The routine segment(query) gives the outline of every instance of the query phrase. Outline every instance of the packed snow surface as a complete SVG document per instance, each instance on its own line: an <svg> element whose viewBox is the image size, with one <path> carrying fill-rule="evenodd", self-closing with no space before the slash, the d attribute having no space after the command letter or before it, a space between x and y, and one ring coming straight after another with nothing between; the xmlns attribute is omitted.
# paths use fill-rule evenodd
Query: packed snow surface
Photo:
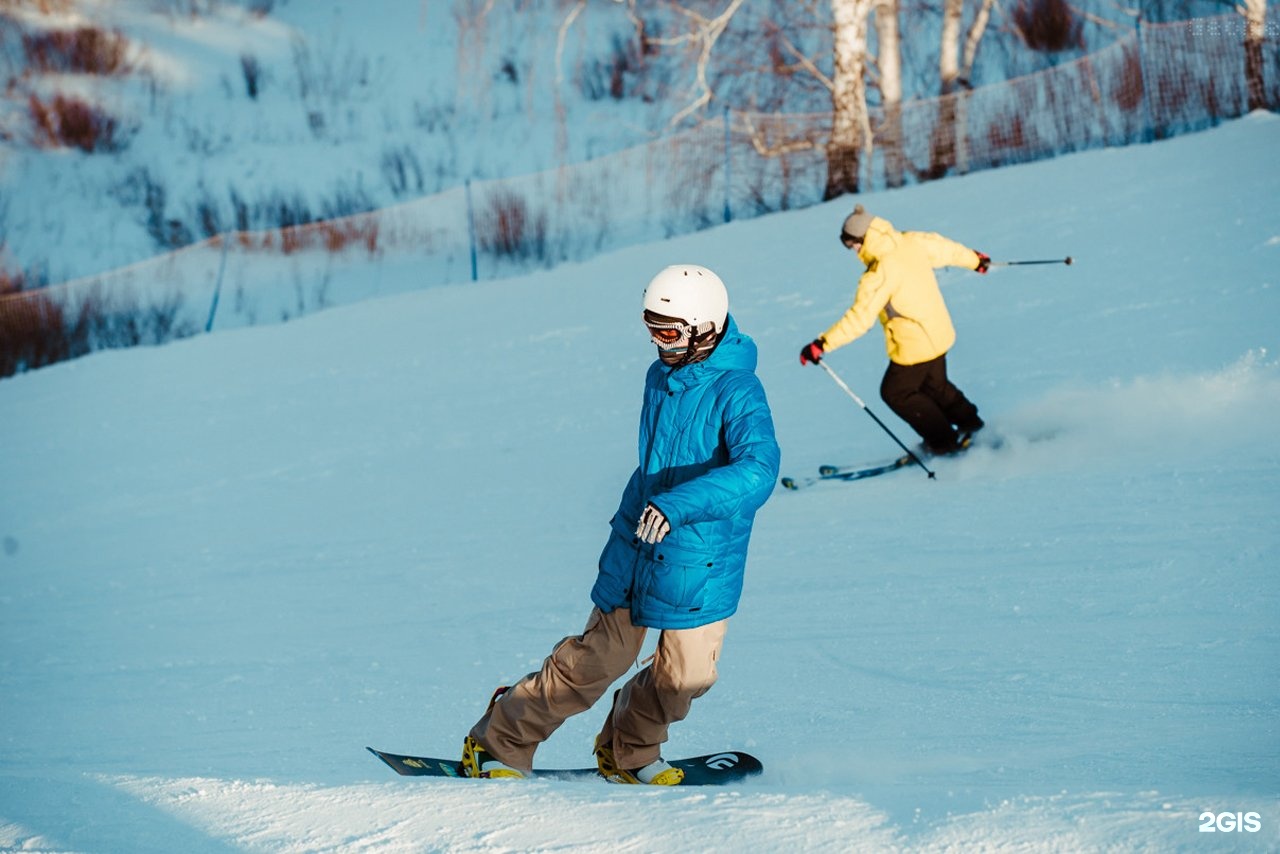
<svg viewBox="0 0 1280 854"><path fill-rule="evenodd" d="M757 339L787 474L892 457L897 447L818 369L798 366L797 351L847 308L860 269L834 238L851 200L743 222L516 279L428 289L315 314L288 324L229 330L160 347L104 352L0 381L0 848L25 851L1114 851L1275 850L1280 844L1280 521L1280 171L1280 117L1258 113L1210 131L1138 148L1098 151L860 198L901 228L939 231L1002 260L1073 257L1075 263L940 274L960 335L948 364L1004 445L937 462L935 482L915 468L872 480L776 493L758 516L742 607L730 623L719 683L672 732L668 756L745 748L765 761L765 774L736 788L656 790L569 783L398 779L363 747L453 756L493 690L536 667L558 638L580 631L609 516L632 467L642 376L655 353L640 323L641 288L666 263L704 263L725 278L739 325ZM901 437L910 433L876 398L885 357L877 330L827 360ZM544 766L588 764L600 708L569 721L538 753ZM1224 830L1221 813L1256 814L1256 829Z"/></svg>

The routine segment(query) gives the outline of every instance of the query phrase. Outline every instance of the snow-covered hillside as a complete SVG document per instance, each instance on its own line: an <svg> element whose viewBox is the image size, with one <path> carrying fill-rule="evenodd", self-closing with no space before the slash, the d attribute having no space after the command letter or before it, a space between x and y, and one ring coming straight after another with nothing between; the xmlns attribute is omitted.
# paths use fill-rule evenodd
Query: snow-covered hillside
<svg viewBox="0 0 1280 854"><path fill-rule="evenodd" d="M465 180L524 174L606 153L648 138L664 121L657 106L597 94L591 81L610 57L611 34L630 25L612 3L581 15L560 46L556 8L511 15L477 3L382 3L373 11L343 0L187 3L144 0L77 0L13 6L0 15L0 78L9 84L0 97L0 247L8 247L0 269L33 269L57 282L132 263L215 233L266 228L382 207L459 186ZM25 64L21 36L90 26L124 47L120 70L110 74L46 73ZM85 99L116 122L117 143L95 153L42 145L30 118L29 97L49 103L59 94ZM567 79L557 83L557 56Z"/></svg>
<svg viewBox="0 0 1280 854"><path fill-rule="evenodd" d="M22 276L27 287L93 275L228 232L270 229L378 209L460 187L466 180L513 178L601 157L673 133L671 122L701 94L694 61L701 49L694 20L663 4L524 2L508 6L470 1L352 3L348 0L42 0L38 3L0 3L0 276ZM739 7L713 53L709 74L717 97L698 115L717 120L725 107L799 114L829 110L830 91L792 55L812 56L825 69L830 55L829 13L792 4L758 3ZM1098 0L1075 3L1079 31L1065 50L1049 55L1026 48L1000 12L986 32L967 81L980 87L1102 50L1133 31L1131 14ZM904 98L933 98L938 90L938 14L903 15ZM82 103L98 130L67 141L56 132L59 98ZM740 207L804 205L786 186L746 187ZM1177 4L1180 16L1223 12L1198 0ZM823 132L797 124L790 135L808 139ZM615 175L586 190L606 197ZM787 163L792 175L774 182L796 181L804 166ZM1145 13L1159 17L1162 4L1148 4ZM89 45L75 42L77 32L94 37ZM696 227L681 218L679 232ZM776 74L771 63L792 67Z"/></svg>
<svg viewBox="0 0 1280 854"><path fill-rule="evenodd" d="M27 851L381 851L670 850L1173 851L1274 850L1280 843L1280 634L1280 445L1280 174L1233 165L1265 162L1280 145L1280 118L1260 113L1208 132L1144 147L1091 153L861 198L900 227L939 230L1002 259L1074 256L1076 264L942 274L960 336L950 367L1006 446L939 463L936 483L911 470L876 480L773 495L758 519L742 611L731 621L719 684L672 733L671 755L741 747L763 758L766 774L733 790L634 790L600 784L428 782L393 777L364 747L452 754L494 688L534 668L556 639L580 630L607 521L631 467L642 374L654 354L638 318L641 289L653 272L674 261L707 264L725 277L739 324L757 339L788 474L893 455L890 442L821 372L797 365L796 351L848 305L858 270L834 237L848 201L744 222L519 279L435 289L323 312L288 324L216 333L165 346L98 353L0 382L0 834L0 848ZM899 431L875 395L884 357L875 333L832 356L830 363ZM583 764L601 712L570 721L538 754L546 766ZM1258 813L1259 831L1201 832L1204 813Z"/></svg>

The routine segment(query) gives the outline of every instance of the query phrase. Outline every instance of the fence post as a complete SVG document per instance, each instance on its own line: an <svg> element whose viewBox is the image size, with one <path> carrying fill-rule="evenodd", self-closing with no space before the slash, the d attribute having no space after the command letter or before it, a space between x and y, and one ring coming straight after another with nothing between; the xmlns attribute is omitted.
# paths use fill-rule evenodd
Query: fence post
<svg viewBox="0 0 1280 854"><path fill-rule="evenodd" d="M209 314L206 325L205 333L211 332L213 327L220 297L220 292L225 272L229 242L225 233L218 236L222 245L221 258Z"/></svg>
<svg viewBox="0 0 1280 854"><path fill-rule="evenodd" d="M477 253L473 206L472 201L471 181L468 177L465 182L465 191L470 260L471 282L478 281L477 260Z"/></svg>
<svg viewBox="0 0 1280 854"><path fill-rule="evenodd" d="M723 112L724 128L724 209L723 214L725 224L729 223L732 219L731 206L731 150L730 145L731 141L730 108L726 105Z"/></svg>

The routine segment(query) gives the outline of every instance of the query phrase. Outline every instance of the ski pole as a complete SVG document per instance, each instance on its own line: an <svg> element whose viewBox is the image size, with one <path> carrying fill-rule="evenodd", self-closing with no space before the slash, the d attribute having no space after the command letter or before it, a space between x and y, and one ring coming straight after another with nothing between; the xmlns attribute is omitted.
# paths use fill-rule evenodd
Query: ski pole
<svg viewBox="0 0 1280 854"><path fill-rule="evenodd" d="M917 455L903 443L898 438L867 406L862 400L821 358L815 361L844 391L865 412L904 450L911 459L925 471L930 479L935 479L935 473L927 467Z"/></svg>
<svg viewBox="0 0 1280 854"><path fill-rule="evenodd" d="M1059 264L1064 264L1069 266L1073 264L1073 258L1069 256L1064 259L1028 260L1002 261L991 261L988 266L1005 266L1028 265Z"/></svg>

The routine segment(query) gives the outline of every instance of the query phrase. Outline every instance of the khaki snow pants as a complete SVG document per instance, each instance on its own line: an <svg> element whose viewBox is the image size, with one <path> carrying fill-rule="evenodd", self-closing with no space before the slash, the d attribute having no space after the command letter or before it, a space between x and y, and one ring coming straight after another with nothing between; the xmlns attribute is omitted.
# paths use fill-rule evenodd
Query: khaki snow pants
<svg viewBox="0 0 1280 854"><path fill-rule="evenodd" d="M594 607L582 635L566 637L557 644L538 672L528 674L502 696L471 729L470 735L495 758L512 767L530 772L536 747L548 738L566 719L593 706L620 676L632 666L640 652L648 629L632 625L628 608L620 608L606 614ZM658 759L670 725L685 718L693 700L705 694L717 679L716 667L726 630L727 619L693 629L663 630L653 659L615 693L613 703L596 743L611 743L619 768L639 769Z"/></svg>

